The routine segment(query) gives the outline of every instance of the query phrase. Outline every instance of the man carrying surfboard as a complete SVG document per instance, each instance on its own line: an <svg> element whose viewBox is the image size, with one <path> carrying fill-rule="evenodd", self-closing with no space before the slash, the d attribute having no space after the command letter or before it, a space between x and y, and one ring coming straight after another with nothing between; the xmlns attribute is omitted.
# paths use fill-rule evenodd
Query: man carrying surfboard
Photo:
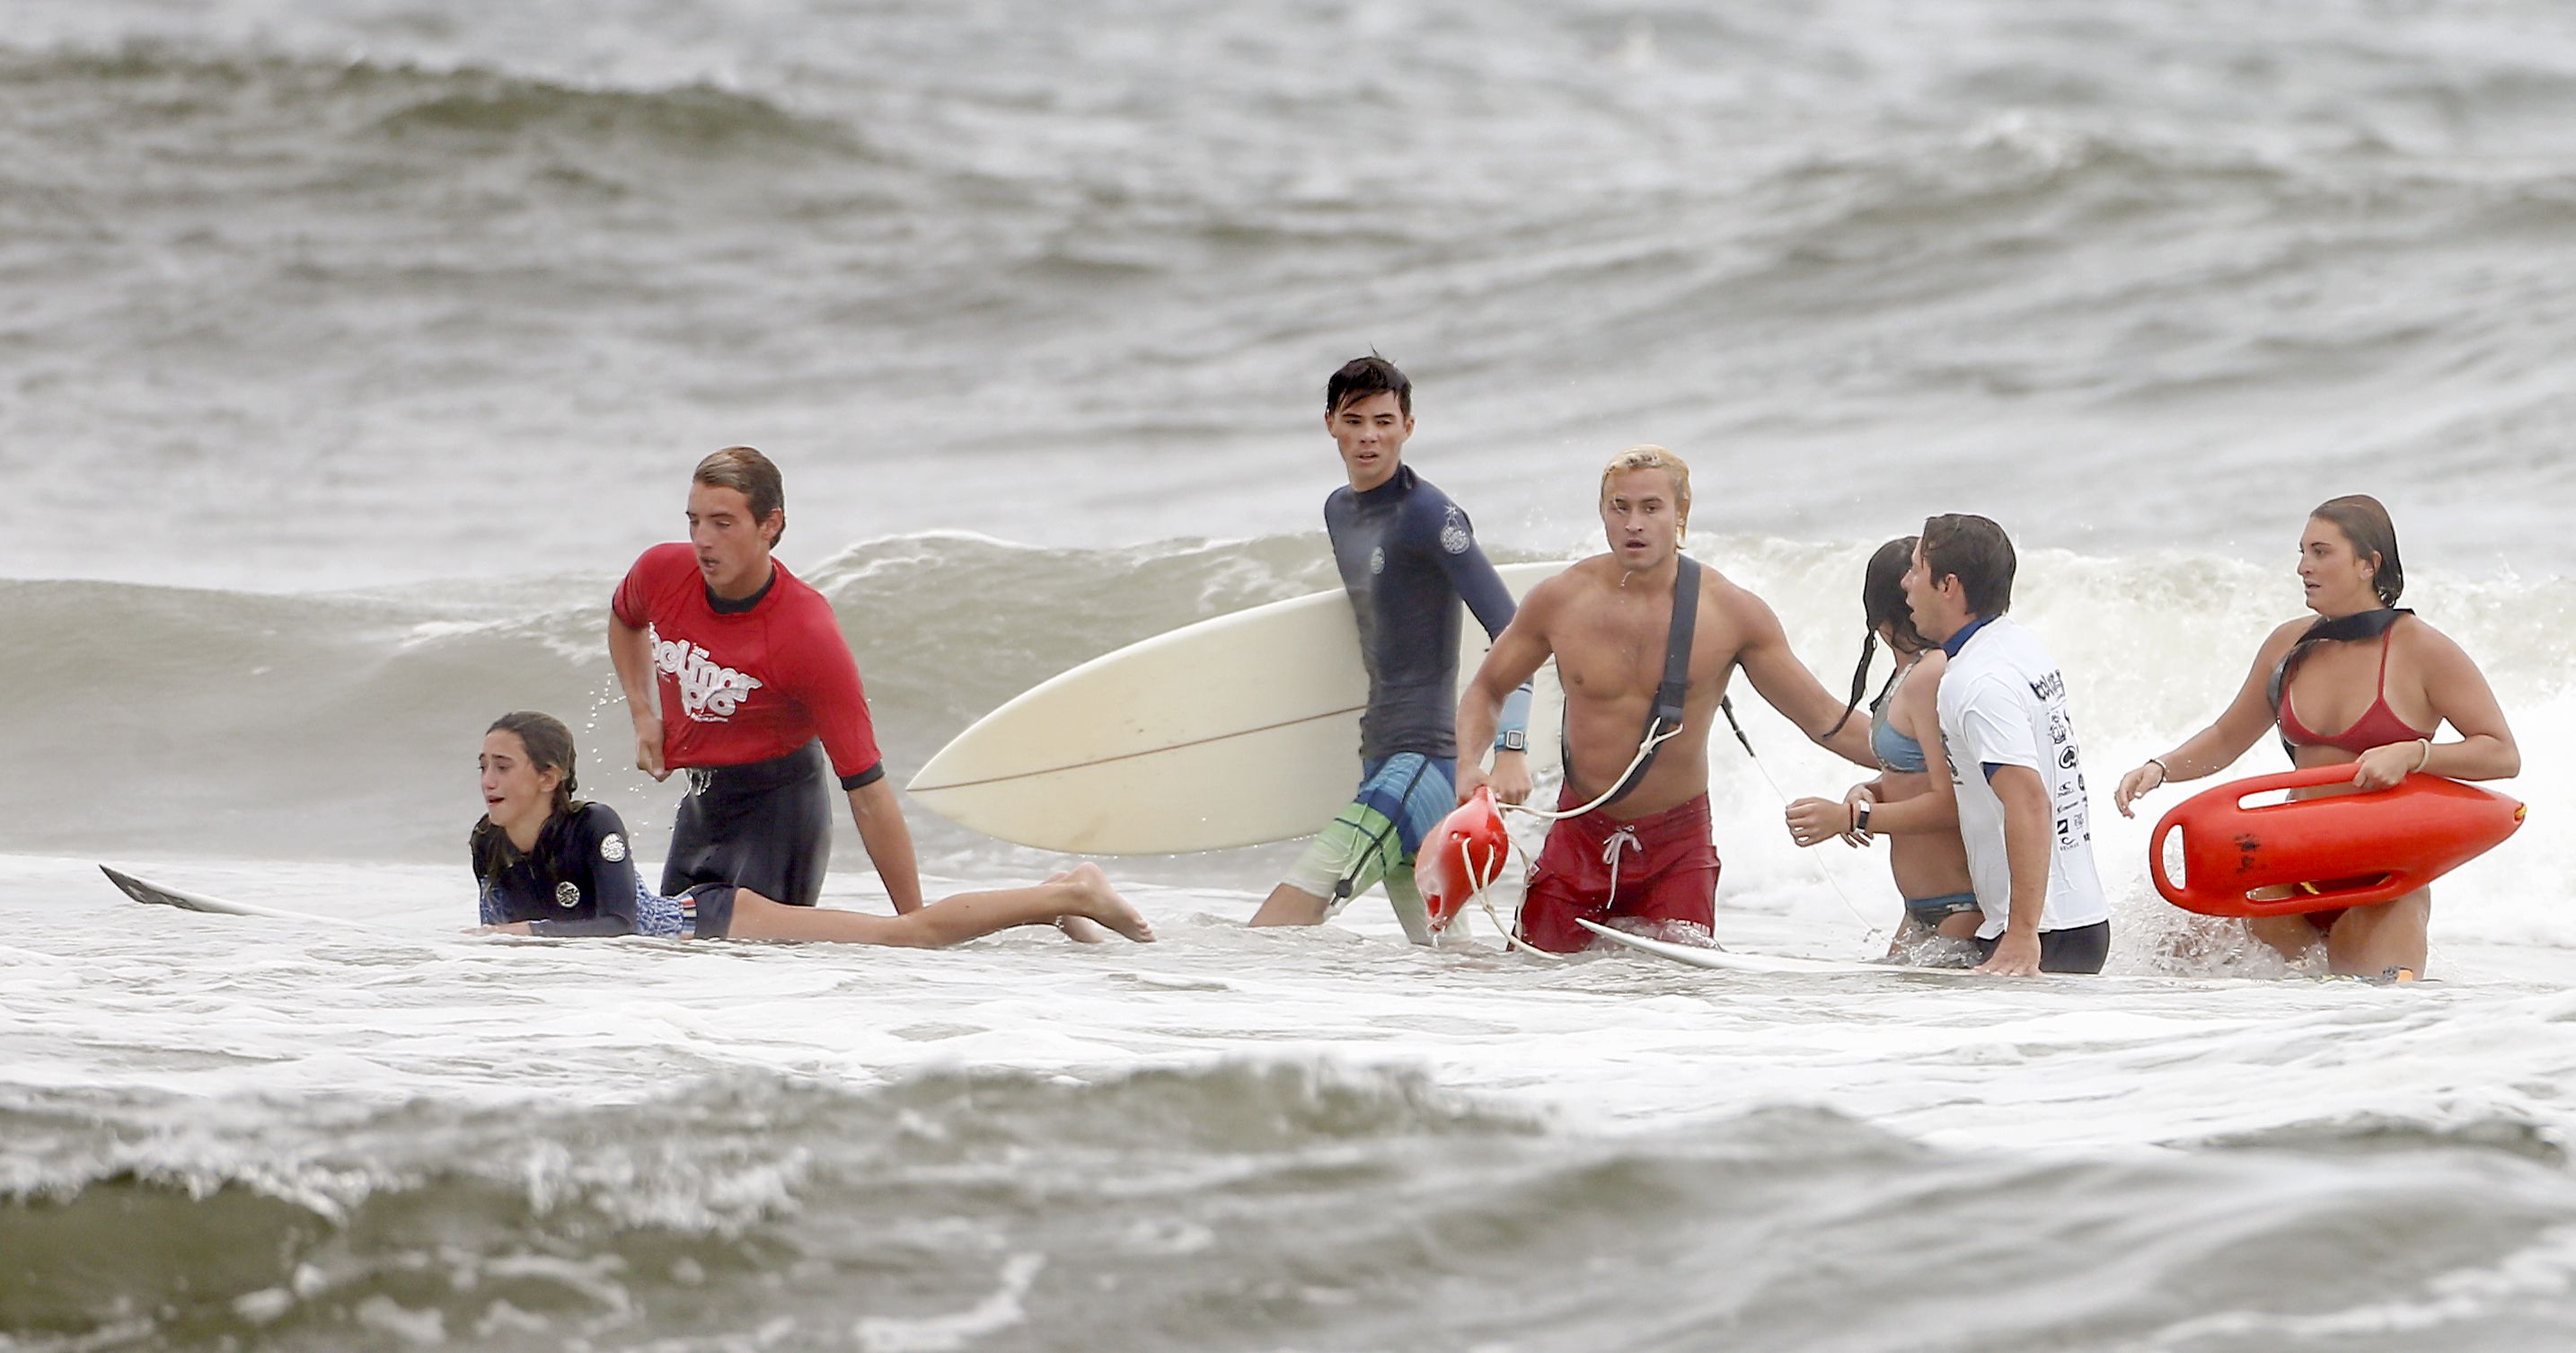
<svg viewBox="0 0 2576 1353"><path fill-rule="evenodd" d="M1530 878L1516 929L1522 943L1555 953L1581 950L1594 939L1578 919L1711 927L1719 871L1708 799L1707 738L1730 673L1740 665L1758 693L1812 739L1857 760L1866 743L1825 742L1844 707L1795 656L1774 613L1760 598L1679 552L1691 502L1688 466L1659 446L1637 446L1615 456L1602 473L1599 508L1610 548L1533 587L1463 695L1455 722L1462 745L1477 745L1494 727L1506 695L1553 655L1565 696L1566 775L1559 813ZM1463 804L1486 779L1481 769L1461 763L1456 800Z"/></svg>
<svg viewBox="0 0 2576 1353"><path fill-rule="evenodd" d="M1337 446L1348 480L1324 505L1327 531L1356 616L1370 696L1361 720L1361 783L1353 801L1328 824L1255 913L1253 926L1319 925L1354 897L1382 881L1400 922L1415 944L1430 944L1433 936L1410 866L1423 839L1453 805L1452 781L1462 757L1453 722L1461 601L1492 636L1514 616L1510 593L1476 542L1468 516L1440 490L1401 463L1401 451L1414 429L1410 381L1392 362L1373 354L1346 363L1327 381L1325 425ZM1498 737L1492 721L1471 747L1493 740L1495 794L1515 803L1529 793L1524 727L1530 689L1515 690Z"/></svg>
<svg viewBox="0 0 2576 1353"><path fill-rule="evenodd" d="M660 781L679 768L690 772L690 789L678 811L659 891L668 897L704 883L730 883L783 903L811 907L819 898L830 848L827 762L898 914L923 906L914 848L892 786L886 781L857 669L828 601L771 557L785 527L782 475L760 451L739 445L714 452L695 467L687 508L691 539L651 547L637 560L615 593L607 640L636 732L636 766Z"/></svg>

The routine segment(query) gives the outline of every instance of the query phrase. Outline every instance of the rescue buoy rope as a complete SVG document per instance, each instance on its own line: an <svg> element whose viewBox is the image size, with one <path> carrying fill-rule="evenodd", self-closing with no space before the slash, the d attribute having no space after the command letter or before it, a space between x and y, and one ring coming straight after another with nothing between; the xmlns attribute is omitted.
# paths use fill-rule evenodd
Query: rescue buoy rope
<svg viewBox="0 0 2576 1353"><path fill-rule="evenodd" d="M1641 741L1638 752L1629 765L1613 783L1613 788L1582 807L1569 810L1548 810L1524 804L1496 804L1501 811L1520 813L1549 823L1594 811L1616 794L1617 788L1661 743L1679 735L1684 730L1678 725L1667 730L1651 733ZM1886 928L1873 924L1814 856L1805 856L1812 867L1865 930L1864 944L1873 942ZM1752 751L1739 726L1736 735L1745 745L1750 760L1784 808L1792 802ZM1519 941L1508 927L1501 927L1507 941L1531 953L1542 953ZM1479 884L1476 891L1487 913L1501 923L1490 901L1482 899L1483 884ZM1654 727L1661 728L1661 720L1654 720ZM1730 709L1729 722L1734 723Z"/></svg>
<svg viewBox="0 0 2576 1353"><path fill-rule="evenodd" d="M1613 787L1588 804L1569 810L1550 810L1517 803L1496 805L1503 811L1516 812L1550 822L1583 815L1600 807L1616 795L1618 789L1661 743L1679 735L1683 730L1682 726L1677 725L1659 733L1651 732L1641 741L1638 752L1629 765L1613 782ZM1662 720L1653 720L1654 726L1660 727Z"/></svg>

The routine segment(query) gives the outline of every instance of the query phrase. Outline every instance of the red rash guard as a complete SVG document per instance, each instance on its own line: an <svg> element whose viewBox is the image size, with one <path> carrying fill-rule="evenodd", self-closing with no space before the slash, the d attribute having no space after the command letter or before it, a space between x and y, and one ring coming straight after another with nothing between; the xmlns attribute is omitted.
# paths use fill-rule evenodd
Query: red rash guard
<svg viewBox="0 0 2576 1353"><path fill-rule="evenodd" d="M626 626L647 630L664 723L664 763L672 768L738 766L788 755L819 736L845 791L880 779L884 771L855 662L827 601L774 560L774 579L746 610L727 614L716 610L689 544L677 542L654 546L639 557L614 594L613 613Z"/></svg>

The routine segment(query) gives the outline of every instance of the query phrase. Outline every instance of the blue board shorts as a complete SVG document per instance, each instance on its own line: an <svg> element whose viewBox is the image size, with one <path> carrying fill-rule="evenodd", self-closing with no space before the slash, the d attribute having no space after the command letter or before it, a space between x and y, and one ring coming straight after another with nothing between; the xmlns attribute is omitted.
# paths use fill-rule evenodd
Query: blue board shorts
<svg viewBox="0 0 2576 1353"><path fill-rule="evenodd" d="M1382 883L1408 936L1418 943L1430 943L1427 913L1414 883L1411 866L1421 845L1456 806L1455 761L1413 752L1362 763L1363 777L1352 801L1315 838L1288 872L1283 882L1327 901L1327 916L1335 914L1351 899Z"/></svg>

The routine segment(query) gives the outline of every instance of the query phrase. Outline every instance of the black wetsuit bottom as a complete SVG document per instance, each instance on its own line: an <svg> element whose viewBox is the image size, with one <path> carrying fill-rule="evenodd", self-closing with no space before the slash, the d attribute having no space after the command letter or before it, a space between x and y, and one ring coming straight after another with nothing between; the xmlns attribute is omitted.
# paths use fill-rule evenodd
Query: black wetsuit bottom
<svg viewBox="0 0 2576 1353"><path fill-rule="evenodd" d="M671 897L703 883L729 883L787 905L814 906L819 899L830 855L832 795L823 748L818 741L785 756L762 762L687 771L692 787L680 804L659 890Z"/></svg>
<svg viewBox="0 0 2576 1353"><path fill-rule="evenodd" d="M2042 932L2039 937L2041 945L2040 971L2051 973L2098 974L2106 962L2110 944L2110 923L2106 920L2085 926ZM1980 938L1974 941L1986 958L1990 958L2001 940Z"/></svg>

